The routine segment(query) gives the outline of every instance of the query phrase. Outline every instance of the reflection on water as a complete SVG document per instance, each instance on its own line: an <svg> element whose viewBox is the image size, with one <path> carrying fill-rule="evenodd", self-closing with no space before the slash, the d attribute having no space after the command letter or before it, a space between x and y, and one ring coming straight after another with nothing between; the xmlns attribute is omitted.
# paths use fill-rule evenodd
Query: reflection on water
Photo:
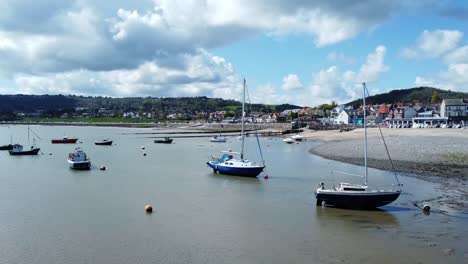
<svg viewBox="0 0 468 264"><path fill-rule="evenodd" d="M326 160L309 154L309 149L319 143L310 141L289 145L278 138L261 138L269 179L240 177L215 174L206 165L207 159L230 147L235 151L240 148L239 139L217 145L210 143L208 138L181 138L168 145L155 144L144 135L132 134L150 129L34 126L33 130L44 139L37 144L46 155L31 157L10 157L6 151L0 153L0 259L6 263L272 263L462 263L468 236L467 219L449 218L440 214L422 215L419 211L407 210L407 200L400 199L379 211L356 211L333 208L316 207L314 192L319 182L334 179L331 170L361 173L362 167ZM423 201L440 196L442 191L436 184L409 177L401 177L412 200ZM90 171L71 171L65 158L78 145L90 156L93 167ZM27 142L26 126L0 127L0 144L9 143L11 132L15 143ZM387 172L370 169L371 184L380 185L393 181L393 175ZM246 157L254 162L260 160L254 136L246 139ZM72 145L51 144L50 139L65 135L78 137L82 144ZM94 141L103 138L114 139L115 145L105 148L94 145ZM151 216L144 213L145 204L152 204L155 211ZM452 255L446 256L441 252L447 248L455 249ZM101 165L107 166L106 172L98 170ZM390 260L388 252L396 252Z"/></svg>
<svg viewBox="0 0 468 264"><path fill-rule="evenodd" d="M337 224L343 225L347 225L351 227L355 227L356 225L362 228L365 228L377 226L385 226L398 227L399 223L398 219L392 213L382 209L365 211L343 209L320 206L316 206L316 215L319 221L333 221Z"/></svg>

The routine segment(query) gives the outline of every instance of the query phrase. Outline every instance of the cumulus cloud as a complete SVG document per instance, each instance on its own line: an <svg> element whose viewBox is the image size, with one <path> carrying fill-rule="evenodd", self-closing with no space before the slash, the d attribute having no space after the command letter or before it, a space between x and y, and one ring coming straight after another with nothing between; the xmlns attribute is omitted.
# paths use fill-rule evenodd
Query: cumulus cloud
<svg viewBox="0 0 468 264"><path fill-rule="evenodd" d="M19 88L16 92L27 94L34 93L61 94L76 94L110 96L143 96L147 95L158 96L196 96L205 95L216 97L239 99L241 92L240 82L236 76L232 66L221 58L200 50L195 56L186 55L184 59L185 70L170 69L161 67L155 62L147 62L134 69L126 69L107 71L92 71L83 69L61 73L53 73L45 75L33 75L19 74L14 77Z"/></svg>
<svg viewBox="0 0 468 264"><path fill-rule="evenodd" d="M439 48L437 55L445 65L447 68L438 72L430 74L430 77L424 76L417 76L414 82L416 86L428 86L459 91L468 92L468 46L458 46L463 36L463 32L453 30L449 30L446 32L450 32L451 36L441 42L441 46L445 48Z"/></svg>
<svg viewBox="0 0 468 264"><path fill-rule="evenodd" d="M55 93L59 87L71 93L85 94L126 95L207 95L233 97L237 86L234 68L222 58L205 52L211 49L223 46L254 35L264 34L269 36L280 37L298 34L309 36L317 46L331 45L354 37L360 33L375 27L406 6L405 1L365 1L353 0L344 2L340 0L323 1L315 0L284 1L278 0L228 0L224 1L202 0L143 0L139 1L117 0L110 2L83 0L50 0L46 1L4 0L0 2L0 25L0 76L9 81L14 80L21 91L31 93ZM288 89L294 86L299 87L299 78L296 83L289 79ZM374 73L368 71L367 77L382 74L383 68Z"/></svg>
<svg viewBox="0 0 468 264"><path fill-rule="evenodd" d="M386 50L386 46L377 46L373 53L368 54L366 62L362 64L358 72L348 70L343 72L336 66L332 66L315 74L310 89L311 95L314 102L335 100L336 101L342 101L354 99L360 95L361 84L362 82L371 83L377 82L382 74L388 71L389 67L384 62Z"/></svg>
<svg viewBox="0 0 468 264"><path fill-rule="evenodd" d="M410 48L405 48L402 52L402 56L409 58L433 58L441 56L452 50L457 47L459 43L463 37L463 32L456 30L436 30L432 31L424 30L419 37L415 46Z"/></svg>
<svg viewBox="0 0 468 264"><path fill-rule="evenodd" d="M303 88L303 84L301 82L299 78L296 74L289 74L283 78L283 82L282 89L285 91L290 91Z"/></svg>

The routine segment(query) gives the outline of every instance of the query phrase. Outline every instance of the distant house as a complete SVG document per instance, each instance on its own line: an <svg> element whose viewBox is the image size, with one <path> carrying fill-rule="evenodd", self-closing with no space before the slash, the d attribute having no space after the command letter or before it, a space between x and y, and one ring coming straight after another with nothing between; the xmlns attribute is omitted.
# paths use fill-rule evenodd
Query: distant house
<svg viewBox="0 0 468 264"><path fill-rule="evenodd" d="M351 117L349 111L345 110L342 110L338 115L336 118L336 122L340 124L350 124L351 120Z"/></svg>
<svg viewBox="0 0 468 264"><path fill-rule="evenodd" d="M345 109L345 105L343 104L336 106L335 108L331 110L330 116L333 117L337 117L341 112L342 111Z"/></svg>
<svg viewBox="0 0 468 264"><path fill-rule="evenodd" d="M376 123L380 123L389 115L390 109L390 105L386 104L383 104L379 105L376 115L375 121Z"/></svg>
<svg viewBox="0 0 468 264"><path fill-rule="evenodd" d="M360 123L360 119L362 123L363 115L363 113L359 111L353 110L345 109L340 112L340 113L336 118L335 123L342 124L349 124L356 125Z"/></svg>
<svg viewBox="0 0 468 264"><path fill-rule="evenodd" d="M411 107L406 107L404 110L404 112L403 117L406 118L413 118L417 116L417 113L415 109Z"/></svg>
<svg viewBox="0 0 468 264"><path fill-rule="evenodd" d="M447 118L451 120L468 120L468 100L464 99L444 99L441 104L440 111L440 112L441 117Z"/></svg>

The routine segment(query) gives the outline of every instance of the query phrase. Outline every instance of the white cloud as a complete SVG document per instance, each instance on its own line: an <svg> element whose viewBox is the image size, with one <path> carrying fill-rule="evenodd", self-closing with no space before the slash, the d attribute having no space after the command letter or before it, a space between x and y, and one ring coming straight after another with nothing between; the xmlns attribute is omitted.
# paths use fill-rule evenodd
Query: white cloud
<svg viewBox="0 0 468 264"><path fill-rule="evenodd" d="M458 63L468 63L468 46L464 46L459 48L458 48L449 53L445 56L444 60L447 64Z"/></svg>
<svg viewBox="0 0 468 264"><path fill-rule="evenodd" d="M358 82L366 82L371 83L377 81L381 75L383 73L389 70L388 66L384 64L384 59L386 51L386 46L378 46L375 50L375 52L368 55L366 63L361 66L357 79Z"/></svg>
<svg viewBox="0 0 468 264"><path fill-rule="evenodd" d="M359 0L342 1L338 0L323 1L315 0L282 1L256 0L228 0L224 1L204 0L143 0L139 1L117 0L108 2L85 0L50 0L46 1L4 0L0 2L2 13L0 20L0 75L10 81L15 80L19 89L29 93L56 93L59 87L71 93L117 95L209 95L233 98L238 85L233 67L222 58L205 54L205 50L220 47L254 35L263 34L278 37L293 35L305 35L314 40L316 46L331 45L354 37L360 33L374 28L405 6L405 1L372 1L364 3ZM371 65L372 70L362 70L367 78L381 74L386 69ZM299 87L299 78L295 84L290 79L286 88Z"/></svg>
<svg viewBox="0 0 468 264"><path fill-rule="evenodd" d="M409 58L433 58L441 56L452 50L456 47L463 37L463 32L456 30L438 30L432 31L424 30L422 34L419 37L415 46L410 48L405 48L402 53L403 56Z"/></svg>
<svg viewBox="0 0 468 264"><path fill-rule="evenodd" d="M283 82L282 89L285 91L290 91L299 89L303 88L303 85L300 80L298 76L294 74L289 74L283 78Z"/></svg>
<svg viewBox="0 0 468 264"><path fill-rule="evenodd" d="M155 62L146 62L135 69L125 70L99 71L80 70L42 75L33 75L19 74L14 77L19 88L16 93L32 94L36 93L45 94L55 94L59 93L68 94L77 94L111 96L194 96L205 95L216 97L239 99L241 94L240 82L235 75L232 66L220 58L201 50L194 56L187 55L184 59L187 70L180 70L161 67Z"/></svg>
<svg viewBox="0 0 468 264"><path fill-rule="evenodd" d="M468 92L468 63L463 63L459 64L452 64L448 65L447 69L436 74L435 74L433 78L429 78L421 76L417 76L415 80L415 85L420 86L427 86L453 90L455 91Z"/></svg>
<svg viewBox="0 0 468 264"><path fill-rule="evenodd" d="M463 33L458 31L450 31L452 34L451 41L441 41L441 46L446 47L443 52L436 53L441 58L442 62L446 64L446 69L439 72L430 74L430 77L424 76L417 76L414 83L418 86L427 86L453 90L457 91L468 92L468 46L464 46L458 47L458 44L463 36Z"/></svg>
<svg viewBox="0 0 468 264"><path fill-rule="evenodd" d="M389 67L384 62L386 50L386 46L378 46L373 53L368 54L366 62L361 66L358 72L348 70L343 73L337 66L333 66L325 70L322 70L315 74L310 89L311 95L314 102L319 102L335 100L339 102L348 101L360 96L361 92L360 91L362 82L371 83L377 82L382 74L388 71Z"/></svg>

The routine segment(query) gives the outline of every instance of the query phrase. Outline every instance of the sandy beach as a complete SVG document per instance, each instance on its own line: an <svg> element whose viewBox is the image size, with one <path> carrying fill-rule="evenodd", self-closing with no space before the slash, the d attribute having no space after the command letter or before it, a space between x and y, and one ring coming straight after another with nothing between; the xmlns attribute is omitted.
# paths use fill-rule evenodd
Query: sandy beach
<svg viewBox="0 0 468 264"><path fill-rule="evenodd" d="M408 173L449 177L459 177L467 180L468 174L468 130L464 129L397 129L381 128L388 147L389 152L394 162L397 171ZM364 153L362 140L364 134L362 129L356 129L348 132L330 131L304 131L301 135L310 140L319 140L324 142L312 149L311 153L330 159L361 165L363 164L363 157ZM391 170L391 164L389 160L378 128L368 128L368 148L369 166L380 169Z"/></svg>

